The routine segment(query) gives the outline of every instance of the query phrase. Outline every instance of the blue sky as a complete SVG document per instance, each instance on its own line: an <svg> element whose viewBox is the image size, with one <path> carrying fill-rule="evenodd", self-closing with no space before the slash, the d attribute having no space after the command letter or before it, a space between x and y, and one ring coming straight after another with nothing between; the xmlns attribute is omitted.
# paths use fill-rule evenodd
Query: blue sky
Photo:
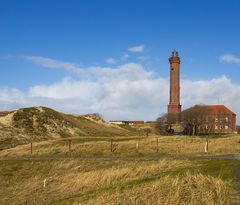
<svg viewBox="0 0 240 205"><path fill-rule="evenodd" d="M155 118L161 113L165 112L168 98L168 79L169 71L168 58L171 52L175 47L179 52L181 57L182 101L184 108L196 103L215 104L219 102L228 106L240 114L237 104L240 100L236 95L240 88L239 76L240 72L240 49L239 44L240 28L239 24L240 14L240 2L236 0L210 0L187 0L183 1L177 0L166 1L154 0L105 0L99 1L87 0L83 1L71 0L43 0L39 1L29 0L0 0L0 67L1 71L0 80L0 109L11 109L24 106L41 105L50 106L61 111L81 113L92 112L101 112L107 119L120 118L118 119L134 118L150 120ZM152 101L144 99L147 95ZM123 105L115 104L124 101ZM86 102L86 98L92 99ZM98 93L96 87L100 89ZM196 86L193 90L189 89Z"/></svg>

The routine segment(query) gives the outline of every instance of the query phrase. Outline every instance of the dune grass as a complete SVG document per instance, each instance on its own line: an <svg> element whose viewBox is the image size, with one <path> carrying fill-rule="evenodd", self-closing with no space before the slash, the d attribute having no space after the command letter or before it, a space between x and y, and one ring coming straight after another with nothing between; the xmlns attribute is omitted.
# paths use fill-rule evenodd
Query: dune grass
<svg viewBox="0 0 240 205"><path fill-rule="evenodd" d="M161 159L163 160L137 161L113 160L99 161L77 160L53 161L33 161L29 160L7 161L1 161L0 172L0 185L5 188L0 190L0 204L12 205L19 204L105 204L170 204L174 201L178 204L189 204L192 200L193 204L200 199L199 204L226 204L230 203L233 193L233 185L235 173L235 169L238 162L235 160L214 159L208 160L199 159L193 160L175 160ZM46 178L46 188L43 187L43 182Z"/></svg>
<svg viewBox="0 0 240 205"><path fill-rule="evenodd" d="M24 145L0 151L0 204L8 205L25 204L23 205L42 204L70 205L89 204L178 204L200 204L213 205L230 204L236 195L235 190L236 170L240 160L214 159L204 159L195 157L204 154L204 138L170 137L158 137L159 152L156 152L156 136L145 138L136 136L131 138L123 137L115 138L113 143L118 145L115 152L110 152L110 139L102 137L97 139L91 138L72 139L72 149L69 153L68 141L60 140L33 143L33 154L30 155L30 145ZM218 154L239 153L240 141L239 135L231 136L210 139L209 148L211 154ZM46 187L42 187L45 179ZM135 147L138 142L138 149Z"/></svg>
<svg viewBox="0 0 240 205"><path fill-rule="evenodd" d="M201 174L196 174L194 175L187 172L187 173L182 176L177 176L173 177L168 175L156 181L146 184L141 184L133 189L127 189L120 191L116 189L110 193L106 192L95 198L89 198L88 200L80 201L75 200L74 205L85 204L122 204L126 205L137 204L163 204L167 205L172 204L178 205L187 204L199 205L208 204L225 205L229 203L230 185L229 183L226 183L220 179L217 179L210 176L205 176Z"/></svg>

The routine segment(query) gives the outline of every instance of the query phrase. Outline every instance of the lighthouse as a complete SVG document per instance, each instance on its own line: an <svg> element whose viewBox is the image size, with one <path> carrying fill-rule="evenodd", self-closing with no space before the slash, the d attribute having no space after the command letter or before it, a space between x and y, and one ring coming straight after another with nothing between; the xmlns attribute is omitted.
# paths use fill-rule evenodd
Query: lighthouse
<svg viewBox="0 0 240 205"><path fill-rule="evenodd" d="M181 112L180 97L180 60L178 52L175 49L172 53L171 57L169 58L170 68L170 92L168 108L168 114L178 114Z"/></svg>

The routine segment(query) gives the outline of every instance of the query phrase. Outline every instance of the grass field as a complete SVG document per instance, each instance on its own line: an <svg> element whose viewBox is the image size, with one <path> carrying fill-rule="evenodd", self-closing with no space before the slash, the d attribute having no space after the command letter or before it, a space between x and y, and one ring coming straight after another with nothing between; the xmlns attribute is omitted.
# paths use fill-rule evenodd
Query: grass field
<svg viewBox="0 0 240 205"><path fill-rule="evenodd" d="M106 137L95 137L75 138L71 140L71 148L69 152L69 140L56 140L33 143L33 153L30 155L30 144L0 151L0 204L8 205L23 204L70 204L74 205L85 204L189 204L207 204L211 205L239 203L236 180L240 162L237 158L228 159L220 158L205 159L200 156L207 156L204 152L205 138L177 137L161 137L153 135L149 137L119 137L113 138L112 147L115 151L111 153L111 139ZM240 150L240 135L210 138L208 155L238 154Z"/></svg>
<svg viewBox="0 0 240 205"><path fill-rule="evenodd" d="M71 150L69 153L69 139L61 140L51 140L35 143L33 143L32 154L30 154L30 144L15 147L11 149L7 149L0 152L0 157L50 157L67 157L65 156L74 157L112 157L110 156L120 157L175 157L173 156L182 157L199 156L204 155L205 141L205 137L190 137L182 136L178 137L166 136L160 137L156 135L153 135L149 137L138 136L128 137L117 137L113 138L105 137L91 137L71 138ZM213 137L209 137L209 150L208 154L221 154L240 153L240 135L231 135L233 136ZM115 151L111 153L111 138L112 140L112 146Z"/></svg>

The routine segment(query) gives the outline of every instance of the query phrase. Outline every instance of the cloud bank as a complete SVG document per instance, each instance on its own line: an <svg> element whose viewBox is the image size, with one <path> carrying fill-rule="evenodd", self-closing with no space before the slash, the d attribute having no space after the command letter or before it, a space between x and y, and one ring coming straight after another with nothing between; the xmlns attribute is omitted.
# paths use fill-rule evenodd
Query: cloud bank
<svg viewBox="0 0 240 205"><path fill-rule="evenodd" d="M12 109L21 107L36 106L48 106L60 111L68 113L79 113L79 114L99 112L108 120L138 119L149 120L154 120L161 114L166 112L169 94L169 79L162 78L150 71L140 64L130 63L114 67L98 67L80 68L73 64L66 62L60 62L55 60L37 57L33 58L28 59L40 65L50 68L59 68L66 69L72 72L82 73L76 78L66 78L54 83L46 85L35 85L29 88L27 92L23 92L15 88L0 88L0 110ZM229 78L223 76L208 81L202 80L198 81L184 80L181 81L181 102L184 108L200 103L209 104L224 104L240 115L240 94L240 86L233 83Z"/></svg>

